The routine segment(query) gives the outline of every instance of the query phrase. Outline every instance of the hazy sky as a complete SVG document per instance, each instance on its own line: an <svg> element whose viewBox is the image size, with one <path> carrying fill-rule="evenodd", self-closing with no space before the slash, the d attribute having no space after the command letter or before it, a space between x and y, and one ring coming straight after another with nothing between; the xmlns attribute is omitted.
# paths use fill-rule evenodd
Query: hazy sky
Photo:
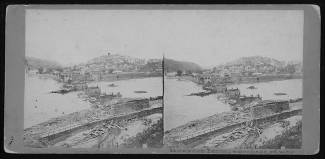
<svg viewBox="0 0 325 159"><path fill-rule="evenodd" d="M168 58L195 62L203 66L217 65L244 56L260 55L275 58L281 60L302 60L303 44L303 11L259 10L252 11L244 10L240 11L230 10L27 10L26 15L26 55L46 59L53 60L65 65L79 63L104 54L109 50L113 53L143 58L161 58L163 54Z"/></svg>

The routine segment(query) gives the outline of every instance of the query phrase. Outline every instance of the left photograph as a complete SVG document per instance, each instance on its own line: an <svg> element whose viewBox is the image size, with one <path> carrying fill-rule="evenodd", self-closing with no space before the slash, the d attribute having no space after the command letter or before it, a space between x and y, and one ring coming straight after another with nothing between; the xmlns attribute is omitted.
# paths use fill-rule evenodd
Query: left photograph
<svg viewBox="0 0 325 159"><path fill-rule="evenodd" d="M154 51L160 45L152 40L150 33L146 28L151 21L135 11L111 10L49 10L27 9L25 20L26 24L25 37L25 88L24 111L24 146L35 148L65 147L74 148L96 148L100 149L133 148L161 148L163 144L163 53Z"/></svg>

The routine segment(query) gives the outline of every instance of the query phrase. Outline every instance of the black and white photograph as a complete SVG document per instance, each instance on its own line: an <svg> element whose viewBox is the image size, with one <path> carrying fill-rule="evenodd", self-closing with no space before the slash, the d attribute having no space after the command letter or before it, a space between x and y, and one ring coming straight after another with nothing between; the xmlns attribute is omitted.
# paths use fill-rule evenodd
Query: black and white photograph
<svg viewBox="0 0 325 159"><path fill-rule="evenodd" d="M5 152L10 153L77 153L196 154L317 154L319 150L320 129L320 75L320 8L315 5L13 5L7 8L6 19L6 33L4 131Z"/></svg>
<svg viewBox="0 0 325 159"><path fill-rule="evenodd" d="M165 135L164 141L168 146L203 149L300 149L302 142L302 113L303 103L302 88L303 74L302 70L303 50L303 11L247 10L224 10L220 11L190 11L178 14L183 16L180 21L170 19L175 25L175 32L170 34L170 43L178 44L167 48L164 61L165 92L164 97L165 107L165 121L164 125Z"/></svg>
<svg viewBox="0 0 325 159"><path fill-rule="evenodd" d="M26 11L26 43L24 125L24 145L30 147L60 147L83 148L97 148L103 150L111 148L162 148L163 131L162 82L162 53L154 50L155 46L154 41L148 46L152 38L145 37L148 35L146 25L149 21L139 22L140 15L133 11L77 10L36 10L32 9Z"/></svg>

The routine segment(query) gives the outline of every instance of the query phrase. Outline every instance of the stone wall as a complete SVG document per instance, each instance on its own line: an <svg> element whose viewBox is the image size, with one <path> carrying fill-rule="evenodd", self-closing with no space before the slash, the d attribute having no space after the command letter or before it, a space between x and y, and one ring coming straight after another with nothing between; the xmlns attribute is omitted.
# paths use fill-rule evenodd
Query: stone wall
<svg viewBox="0 0 325 159"><path fill-rule="evenodd" d="M257 105L252 108L253 110L252 115L257 118L274 114L275 113L279 113L285 110L289 110L289 103L288 101L285 101L281 102L277 102L265 104L259 105Z"/></svg>
<svg viewBox="0 0 325 159"><path fill-rule="evenodd" d="M138 100L134 100L118 103L111 106L113 107L111 107L114 114L126 113L128 112L137 111L141 110L145 108L149 108L149 99L142 99Z"/></svg>

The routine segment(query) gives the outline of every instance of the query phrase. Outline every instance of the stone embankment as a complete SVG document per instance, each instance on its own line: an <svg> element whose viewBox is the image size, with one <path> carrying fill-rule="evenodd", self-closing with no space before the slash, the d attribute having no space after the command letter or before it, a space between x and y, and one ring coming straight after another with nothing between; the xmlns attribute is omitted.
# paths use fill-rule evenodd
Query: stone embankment
<svg viewBox="0 0 325 159"><path fill-rule="evenodd" d="M158 107L154 108L149 108L134 112L126 114L115 115L106 119L96 120L95 121L83 124L75 124L69 125L65 127L58 129L55 130L51 132L46 132L40 135L41 138L47 140L52 140L63 135L66 135L71 132L86 128L89 129L90 129L96 126L97 125L112 121L114 122L120 120L125 120L133 118L137 118L141 117L146 116L157 113L162 113L163 109L162 107Z"/></svg>
<svg viewBox="0 0 325 159"><path fill-rule="evenodd" d="M249 113L239 112L240 111L227 112L215 115L201 120L195 121L179 127L173 129L169 131L165 132L165 139L169 145L195 145L196 142L201 142L208 139L210 136L214 135L223 134L232 131L237 128L244 127L252 127L255 125L260 125L272 121L276 121L288 118L292 116L301 115L302 113L302 103L301 102L297 103L292 103L290 106L292 109L270 115L252 119Z"/></svg>

